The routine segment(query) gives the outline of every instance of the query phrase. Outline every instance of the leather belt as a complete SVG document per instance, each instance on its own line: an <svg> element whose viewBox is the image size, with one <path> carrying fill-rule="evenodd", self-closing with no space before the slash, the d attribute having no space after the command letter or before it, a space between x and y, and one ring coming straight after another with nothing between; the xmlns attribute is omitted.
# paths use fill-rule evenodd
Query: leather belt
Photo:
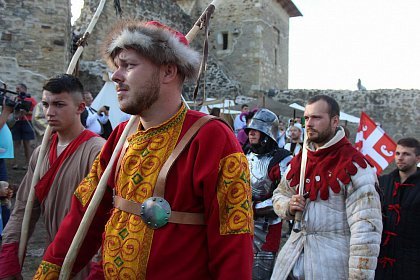
<svg viewBox="0 0 420 280"><path fill-rule="evenodd" d="M205 225L204 214L200 213L180 212L171 210L171 215L168 222L173 223L183 224L198 225ZM114 198L114 207L125 212L140 216L141 208L141 204L136 202L127 200L119 196L115 195Z"/></svg>

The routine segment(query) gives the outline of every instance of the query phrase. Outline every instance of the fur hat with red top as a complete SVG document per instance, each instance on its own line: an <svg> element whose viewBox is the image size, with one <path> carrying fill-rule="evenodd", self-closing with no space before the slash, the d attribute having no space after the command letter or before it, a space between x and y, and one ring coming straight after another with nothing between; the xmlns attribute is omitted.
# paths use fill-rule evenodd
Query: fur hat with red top
<svg viewBox="0 0 420 280"><path fill-rule="evenodd" d="M155 63L159 65L170 64L172 63L178 65L178 71L188 79L193 79L197 78L199 68L201 59L200 54L196 51L189 47L186 37L181 33L156 21L144 22L133 20L125 20L120 22L109 32L104 45L104 57L109 66L115 67L113 60L120 50L125 49L133 49L137 51L142 55L148 58Z"/></svg>

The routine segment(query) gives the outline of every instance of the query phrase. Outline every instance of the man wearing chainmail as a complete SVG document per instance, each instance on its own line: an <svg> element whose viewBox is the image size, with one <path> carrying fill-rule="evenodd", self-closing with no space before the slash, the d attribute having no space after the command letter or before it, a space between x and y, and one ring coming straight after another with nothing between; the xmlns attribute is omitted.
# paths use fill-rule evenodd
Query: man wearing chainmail
<svg viewBox="0 0 420 280"><path fill-rule="evenodd" d="M273 192L280 180L282 175L285 171L288 164L292 157L289 151L278 147L276 140L278 133L278 118L274 113L266 109L260 109L253 117L249 125L245 130L249 138L250 150L247 154L247 158L250 166L250 173L254 214L254 254L253 277L256 280L269 279L273 269L275 257L280 245L282 226L282 221L274 212L271 200Z"/></svg>

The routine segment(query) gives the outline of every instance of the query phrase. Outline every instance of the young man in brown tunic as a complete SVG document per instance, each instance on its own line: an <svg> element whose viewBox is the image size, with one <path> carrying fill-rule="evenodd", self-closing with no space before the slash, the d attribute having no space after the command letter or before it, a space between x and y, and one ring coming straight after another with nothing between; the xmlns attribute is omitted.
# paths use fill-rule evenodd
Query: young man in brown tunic
<svg viewBox="0 0 420 280"><path fill-rule="evenodd" d="M53 132L47 147L47 151L41 162L40 171L40 179L35 188L36 197L30 220L29 237L33 232L37 221L42 215L47 233L46 237L48 244L52 241L63 219L69 211L73 192L78 185L87 174L94 160L101 150L105 140L82 126L79 115L85 110L85 104L83 100L83 86L76 77L65 74L49 79L43 86L42 102L47 121ZM40 150L39 146L34 152L31 158L28 170L18 190L13 211L9 221L3 232L3 242L0 254L0 278L19 279L21 271L18 259L19 238L21 233L26 204L30 190L37 160Z"/></svg>

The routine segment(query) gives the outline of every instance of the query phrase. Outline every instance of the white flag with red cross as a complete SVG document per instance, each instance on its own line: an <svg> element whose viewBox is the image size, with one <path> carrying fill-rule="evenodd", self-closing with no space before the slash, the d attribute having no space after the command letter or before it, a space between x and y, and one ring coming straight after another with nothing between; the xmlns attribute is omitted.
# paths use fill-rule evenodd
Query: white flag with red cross
<svg viewBox="0 0 420 280"><path fill-rule="evenodd" d="M355 142L355 147L375 166L378 176L394 159L396 147L396 143L385 133L383 129L379 126L366 114L362 111L358 130Z"/></svg>

